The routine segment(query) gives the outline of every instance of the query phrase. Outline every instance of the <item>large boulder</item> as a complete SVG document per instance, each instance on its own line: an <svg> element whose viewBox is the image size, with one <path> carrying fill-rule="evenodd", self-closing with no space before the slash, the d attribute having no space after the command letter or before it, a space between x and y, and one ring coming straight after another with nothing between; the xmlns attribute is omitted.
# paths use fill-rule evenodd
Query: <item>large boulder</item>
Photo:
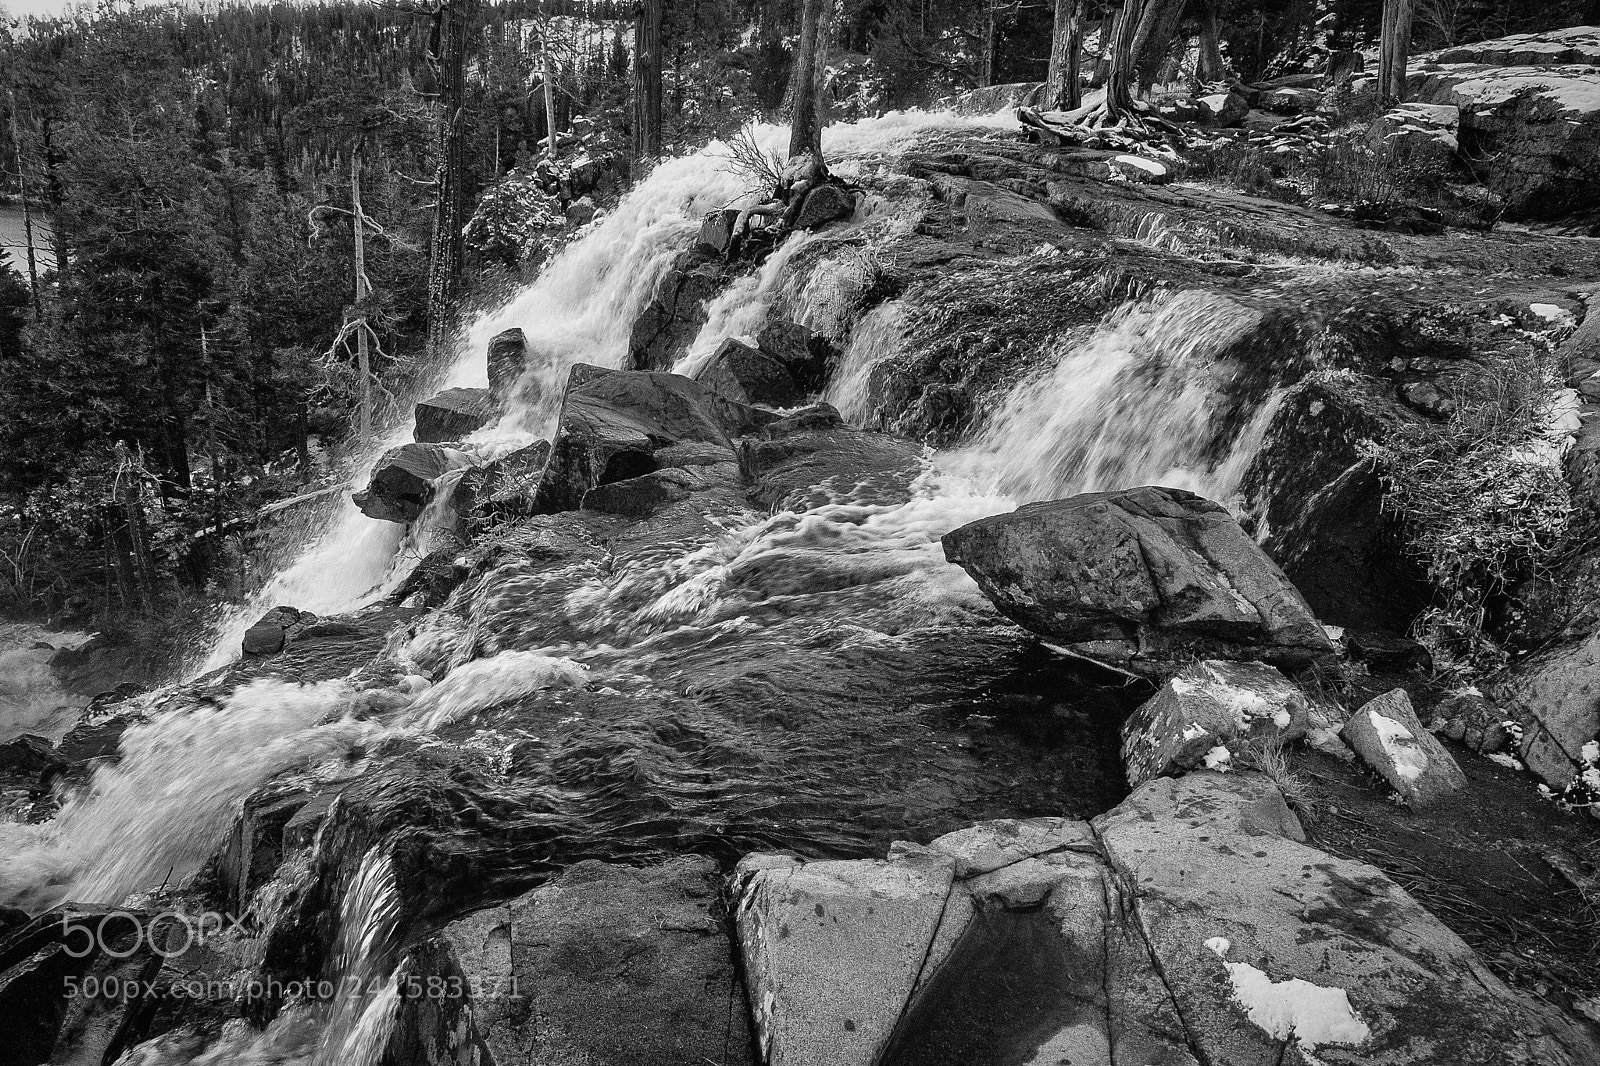
<svg viewBox="0 0 1600 1066"><path fill-rule="evenodd" d="M1465 158L1480 161L1488 189L1506 199L1508 220L1553 218L1600 205L1600 94L1594 90L1600 58L1600 28L1578 27L1532 35L1516 35L1421 56L1408 68L1408 97L1415 103L1456 106L1460 111L1460 139Z"/></svg>
<svg viewBox="0 0 1600 1066"><path fill-rule="evenodd" d="M550 452L550 442L538 440L484 463L466 472L458 483L452 497L452 506L470 528L488 521L491 517L525 514L538 485Z"/></svg>
<svg viewBox="0 0 1600 1066"><path fill-rule="evenodd" d="M806 862L778 854L748 856L735 873L737 929L758 1042L768 1064L826 1063L830 1066L937 1066L974 1062L1266 1066L1288 1062L1398 1066L1587 1064L1600 1049L1578 1024L1502 985L1463 942L1378 870L1307 847L1304 831L1277 788L1262 775L1202 773L1151 781L1094 824L1055 818L980 823L923 845L895 843L885 860Z"/></svg>
<svg viewBox="0 0 1600 1066"><path fill-rule="evenodd" d="M1353 714L1340 733L1341 739L1378 773L1413 807L1425 807L1450 797L1466 788L1466 778L1452 756L1418 719L1404 690L1396 689L1370 700Z"/></svg>
<svg viewBox="0 0 1600 1066"><path fill-rule="evenodd" d="M1282 744L1306 735L1309 703L1298 687L1275 668L1258 663L1206 661L1189 665L1164 683L1155 695L1138 708L1124 721L1122 755L1129 784L1135 787L1157 776L1180 774L1207 764L1229 766L1240 756L1263 745Z"/></svg>
<svg viewBox="0 0 1600 1066"><path fill-rule="evenodd" d="M526 366L528 347L525 333L522 329L513 327L496 334L489 342L486 355L489 391L495 405L503 407L512 393Z"/></svg>
<svg viewBox="0 0 1600 1066"><path fill-rule="evenodd" d="M283 649L288 640L316 622L317 616L288 606L279 606L270 610L253 624L243 635L241 650L246 657L275 655Z"/></svg>
<svg viewBox="0 0 1600 1066"><path fill-rule="evenodd" d="M747 1017L738 1000L738 978L719 910L716 862L703 857L681 857L656 866L633 868L588 860L569 868L560 877L506 904L483 910L447 926L441 937L472 994L471 1010L461 1023L489 1053L489 1061L537 1066L635 1066L645 1063L674 1066L751 1063ZM437 1041L438 1034L418 1033L407 1042L426 1046Z"/></svg>
<svg viewBox="0 0 1600 1066"><path fill-rule="evenodd" d="M630 366L642 370L669 369L689 347L706 321L707 304L722 291L728 279L728 269L720 259L709 260L694 248L680 254L657 281L652 297L630 327L629 350Z"/></svg>
<svg viewBox="0 0 1600 1066"><path fill-rule="evenodd" d="M437 480L445 473L472 465L470 457L458 450L437 444L411 443L387 451L374 467L367 488L352 495L353 502L367 517L406 524L420 517L433 497Z"/></svg>
<svg viewBox="0 0 1600 1066"><path fill-rule="evenodd" d="M725 398L741 403L774 407L793 407L801 402L802 397L788 368L782 361L756 347L735 338L727 338L699 374L697 380Z"/></svg>
<svg viewBox="0 0 1600 1066"><path fill-rule="evenodd" d="M473 388L455 388L446 390L418 403L415 408L413 439L420 443L435 443L459 441L480 429L494 418L495 402L489 390Z"/></svg>
<svg viewBox="0 0 1600 1066"><path fill-rule="evenodd" d="M703 384L671 373L610 370L578 363L570 372L551 452L531 505L532 513L549 513L580 508L587 493L596 487L649 474L664 467L702 465L733 461L730 434L763 417L739 405L718 398Z"/></svg>
<svg viewBox="0 0 1600 1066"><path fill-rule="evenodd" d="M965 568L1004 614L1040 635L1096 659L1157 671L1174 661L1194 658L1253 659L1293 667L1334 658L1335 647L1294 586L1220 505L1183 490L1147 486L1030 505L960 527L942 538L947 558Z"/></svg>

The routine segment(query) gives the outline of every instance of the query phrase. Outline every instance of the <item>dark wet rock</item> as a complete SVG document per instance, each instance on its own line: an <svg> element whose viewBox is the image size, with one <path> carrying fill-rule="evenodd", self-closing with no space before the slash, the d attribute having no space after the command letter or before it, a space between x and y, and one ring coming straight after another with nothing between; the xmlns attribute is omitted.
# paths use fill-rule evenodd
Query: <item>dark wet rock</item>
<svg viewBox="0 0 1600 1066"><path fill-rule="evenodd" d="M550 442L540 440L466 472L458 483L452 499L452 506L470 529L482 524L497 516L525 514L538 485L550 452Z"/></svg>
<svg viewBox="0 0 1600 1066"><path fill-rule="evenodd" d="M760 505L776 510L805 510L823 503L850 499L882 501L905 498L910 482L921 472L921 449L907 440L845 425L830 405L818 404L793 413L737 441L740 467L751 486L751 495Z"/></svg>
<svg viewBox="0 0 1600 1066"><path fill-rule="evenodd" d="M1257 663L1210 661L1189 665L1165 682L1157 693L1130 715L1123 725L1123 759L1129 784L1135 787L1157 776L1176 776L1210 763L1226 766L1248 765L1250 752L1269 746L1279 746L1304 736L1308 727L1308 703L1298 687L1275 668Z"/></svg>
<svg viewBox="0 0 1600 1066"><path fill-rule="evenodd" d="M855 200L853 194L842 186L833 184L824 184L809 191L794 222L794 228L800 230L813 230L831 222L850 218L855 212Z"/></svg>
<svg viewBox="0 0 1600 1066"><path fill-rule="evenodd" d="M113 1061L139 1037L144 997L94 996L72 993L71 984L93 980L96 987L122 988L132 985L142 990L161 968L162 960L143 936L152 915L134 911L87 908L71 908L43 913L0 941L0 1017L7 1019L5 1040L0 1040L0 1062L8 1066L35 1066L40 1063Z"/></svg>
<svg viewBox="0 0 1600 1066"><path fill-rule="evenodd" d="M392 602L427 608L436 607L444 603L452 592L465 580L470 571L463 565L461 544L432 549L392 594ZM319 626L310 635L314 635Z"/></svg>
<svg viewBox="0 0 1600 1066"><path fill-rule="evenodd" d="M659 865L636 868L591 861L576 864L554 880L511 902L482 910L448 925L439 939L469 988L480 989L460 1023L444 1017L432 1024L448 1034L456 1023L497 1062L550 1066L633 1066L643 1063L677 1066L752 1063L749 1032L730 946L719 909L717 867L709 858L683 857ZM424 963L419 972L436 972Z"/></svg>
<svg viewBox="0 0 1600 1066"><path fill-rule="evenodd" d="M510 328L495 335L489 342L486 354L490 395L495 405L504 407L526 367L528 351L526 336L521 328Z"/></svg>
<svg viewBox="0 0 1600 1066"><path fill-rule="evenodd" d="M715 211L707 215L702 223L694 249L695 254L709 258L726 256L731 244L736 222L740 213L738 209L729 208Z"/></svg>
<svg viewBox="0 0 1600 1066"><path fill-rule="evenodd" d="M22 778L34 778L53 769L64 769L68 762L55 749L53 744L46 738L30 734L25 734L0 746L0 774Z"/></svg>
<svg viewBox="0 0 1600 1066"><path fill-rule="evenodd" d="M793 377L784 362L761 350L735 338L729 338L724 341L696 379L723 397L740 403L776 407L794 407L803 399Z"/></svg>
<svg viewBox="0 0 1600 1066"><path fill-rule="evenodd" d="M942 538L947 557L967 569L1002 613L1037 633L1096 659L1149 668L1198 655L1218 659L1257 659L1293 667L1334 658L1335 648L1296 589L1221 506L1183 490L1149 487L1034 504L961 527Z"/></svg>
<svg viewBox="0 0 1600 1066"><path fill-rule="evenodd" d="M1443 233L1446 227L1443 215L1439 210L1413 204L1387 201L1361 201L1353 206L1352 215L1357 225L1366 228L1417 235L1435 235Z"/></svg>
<svg viewBox="0 0 1600 1066"><path fill-rule="evenodd" d="M837 354L828 340L804 325L781 319L773 319L766 324L756 336L757 347L782 363L788 370L799 390L808 393L819 391L823 387L827 362Z"/></svg>
<svg viewBox="0 0 1600 1066"><path fill-rule="evenodd" d="M1380 774L1411 806L1424 807L1444 800L1466 788L1467 781L1453 757L1417 718L1405 689L1396 689L1372 699L1355 712L1341 730L1341 739L1365 762Z"/></svg>
<svg viewBox="0 0 1600 1066"><path fill-rule="evenodd" d="M579 508L587 492L598 486L639 477L673 463L671 457L657 454L675 445L696 444L706 461L733 458L728 434L711 390L699 382L668 373L606 370L580 364L573 369L559 417L555 442L530 508L537 514Z"/></svg>
<svg viewBox="0 0 1600 1066"><path fill-rule="evenodd" d="M242 642L242 653L247 656L259 656L274 655L281 651L291 637L298 634L317 620L315 616L292 607L280 606L272 609L264 615L245 632Z"/></svg>
<svg viewBox="0 0 1600 1066"><path fill-rule="evenodd" d="M659 279L652 299L632 324L629 343L630 365L638 370L666 370L687 350L706 320L706 305L722 288L728 277L727 269L720 260L708 261L685 251Z"/></svg>
<svg viewBox="0 0 1600 1066"><path fill-rule="evenodd" d="M276 874L284 858L284 831L286 824L314 797L310 791L292 784L271 784L249 796L235 820L227 842L215 862L215 870L223 901L228 912L237 915L245 914L256 891Z"/></svg>
<svg viewBox="0 0 1600 1066"><path fill-rule="evenodd" d="M437 444L414 443L399 446L386 452L376 464L366 489L354 494L353 501L367 516L380 520L407 524L420 516L433 496L435 481L445 473L471 465L469 458L460 451Z"/></svg>
<svg viewBox="0 0 1600 1066"><path fill-rule="evenodd" d="M1361 439L1379 439L1388 421L1377 395L1344 395L1322 384L1299 387L1284 401L1246 482L1246 494L1260 511L1267 533L1263 546L1323 620L1355 632L1405 631L1430 601L1430 588L1414 553L1407 551L1397 519L1384 508L1384 488L1375 463L1358 452Z"/></svg>
<svg viewBox="0 0 1600 1066"><path fill-rule="evenodd" d="M413 439L420 443L437 443L460 441L493 420L496 405L488 389L455 388L446 390L416 405Z"/></svg>
<svg viewBox="0 0 1600 1066"><path fill-rule="evenodd" d="M974 1062L1162 1063L1273 1066L1288 1060L1426 1066L1445 1060L1480 1064L1583 1063L1598 1050L1581 1026L1501 985L1463 942L1378 870L1306 847L1304 831L1276 788L1262 775L1203 773L1153 780L1092 825L1060 818L986 822L922 845L896 843L886 860L805 862L779 855L749 855L736 870L737 926L758 1041L768 1062L844 1066L943 1066Z"/></svg>

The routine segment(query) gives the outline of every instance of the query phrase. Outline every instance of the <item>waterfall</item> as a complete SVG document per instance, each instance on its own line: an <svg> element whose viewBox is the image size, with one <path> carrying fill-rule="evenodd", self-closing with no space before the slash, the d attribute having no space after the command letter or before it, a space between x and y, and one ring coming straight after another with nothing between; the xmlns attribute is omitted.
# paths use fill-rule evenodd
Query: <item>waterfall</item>
<svg viewBox="0 0 1600 1066"><path fill-rule="evenodd" d="M750 192L748 179L730 166L727 146L715 141L700 152L662 162L611 211L554 257L535 281L499 309L478 316L468 326L453 363L440 382L443 387L485 385L487 343L497 332L519 326L528 338L529 362L499 423L471 437L472 442L494 443L546 435L557 411L567 368L577 362L619 367L626 358L631 327L685 241L708 212L732 205ZM248 601L225 612L204 652L184 675L193 678L236 660L243 633L266 611L281 604L323 615L346 613L376 601L403 582L420 556L402 550L407 534L399 525L366 518L347 497L306 531L299 549ZM878 156L890 154L924 131L947 125L1011 127L1010 113L978 118L912 110L830 127L825 134L827 151L842 162L835 169L847 174ZM367 449L353 466L352 490L363 488L376 461L387 449L411 440L410 422ZM759 144L774 151L788 140L787 126L759 125L751 130ZM758 285L742 299L728 300L717 313L719 320L744 322L739 303L764 296ZM713 349L728 332L705 342Z"/></svg>
<svg viewBox="0 0 1600 1066"><path fill-rule="evenodd" d="M1230 389L1245 369L1231 364L1223 354L1261 322L1261 312L1211 293L1184 291L1121 306L1081 344L1060 343L1053 368L1013 386L973 440L948 458L948 466L990 491L1013 497L1020 503L1149 484L1188 489L1224 501L1235 493L1279 402L1275 398L1231 399ZM1240 429L1243 403L1255 406Z"/></svg>
<svg viewBox="0 0 1600 1066"><path fill-rule="evenodd" d="M400 1001L398 984L392 971L401 910L391 859L381 844L367 851L342 901L333 980L335 995L328 1020L323 1029L314 1061L315 1066L376 1066L385 1051Z"/></svg>

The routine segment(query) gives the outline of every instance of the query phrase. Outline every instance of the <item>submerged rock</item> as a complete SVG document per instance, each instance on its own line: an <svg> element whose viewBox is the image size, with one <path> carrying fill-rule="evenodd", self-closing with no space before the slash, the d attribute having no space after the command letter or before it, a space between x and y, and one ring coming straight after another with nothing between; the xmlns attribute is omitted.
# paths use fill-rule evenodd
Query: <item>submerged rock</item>
<svg viewBox="0 0 1600 1066"><path fill-rule="evenodd" d="M1370 766L1379 772L1406 801L1416 807L1428 806L1465 789L1468 782L1452 756L1418 719L1404 689L1395 689L1368 702L1353 714L1340 733L1341 739Z"/></svg>
<svg viewBox="0 0 1600 1066"><path fill-rule="evenodd" d="M435 483L444 473L471 465L471 459L463 452L434 443L414 443L399 446L386 452L376 464L366 489L353 495L353 501L368 517L405 524L420 517L433 496Z"/></svg>
<svg viewBox="0 0 1600 1066"><path fill-rule="evenodd" d="M1123 722L1123 760L1129 784L1136 787L1157 776L1181 774L1205 765L1228 766L1250 750L1300 739L1307 732L1308 704L1300 689L1275 668L1257 663L1206 661L1188 666L1166 682L1157 693Z"/></svg>
<svg viewBox="0 0 1600 1066"><path fill-rule="evenodd" d="M885 434L860 430L844 424L830 404L815 404L770 423L738 442L738 459L754 500L773 510L805 510L825 503L846 500L882 502L904 498L921 468L921 449L908 441Z"/></svg>
<svg viewBox="0 0 1600 1066"><path fill-rule="evenodd" d="M473 388L452 388L439 393L417 404L414 413L414 440L420 443L435 443L459 441L485 426L494 418L495 403L489 390Z"/></svg>
<svg viewBox="0 0 1600 1066"><path fill-rule="evenodd" d="M1333 659L1336 649L1292 584L1221 506L1184 490L1146 487L1033 504L958 528L942 538L947 558L965 568L1002 613L1035 632L1093 658L1149 669L1194 656L1222 659L1256 659L1292 667Z"/></svg>

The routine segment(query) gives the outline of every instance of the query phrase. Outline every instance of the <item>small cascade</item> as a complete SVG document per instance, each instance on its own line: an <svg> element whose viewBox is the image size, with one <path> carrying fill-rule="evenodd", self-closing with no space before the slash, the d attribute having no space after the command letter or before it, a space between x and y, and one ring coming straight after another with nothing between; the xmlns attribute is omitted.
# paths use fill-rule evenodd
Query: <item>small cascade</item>
<svg viewBox="0 0 1600 1066"><path fill-rule="evenodd" d="M857 323L851 334L850 340L822 397L823 401L832 404L848 424L863 427L872 413L869 390L871 377L876 368L899 353L905 345L906 316L903 305L893 299L875 307Z"/></svg>
<svg viewBox="0 0 1600 1066"><path fill-rule="evenodd" d="M367 850L344 897L335 952L335 967L331 982L336 992L312 1062L317 1066L376 1066L386 1049L400 999L394 972L396 941L402 911L390 856L381 845Z"/></svg>

